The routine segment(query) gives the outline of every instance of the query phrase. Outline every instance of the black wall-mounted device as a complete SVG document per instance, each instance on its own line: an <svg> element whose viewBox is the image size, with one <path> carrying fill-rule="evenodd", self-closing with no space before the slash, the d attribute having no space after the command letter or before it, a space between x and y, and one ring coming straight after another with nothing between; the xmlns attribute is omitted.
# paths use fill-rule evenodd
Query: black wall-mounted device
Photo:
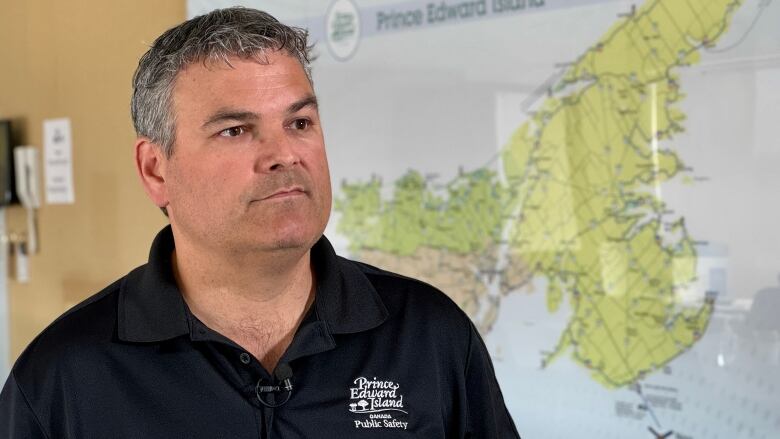
<svg viewBox="0 0 780 439"><path fill-rule="evenodd" d="M17 201L15 186L15 178L13 145L11 123L9 120L0 120L0 206L6 206Z"/></svg>

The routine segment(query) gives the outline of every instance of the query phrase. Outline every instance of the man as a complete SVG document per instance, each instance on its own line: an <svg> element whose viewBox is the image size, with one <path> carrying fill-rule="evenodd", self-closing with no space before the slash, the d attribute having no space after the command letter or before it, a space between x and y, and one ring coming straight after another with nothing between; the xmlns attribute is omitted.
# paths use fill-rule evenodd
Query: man
<svg viewBox="0 0 780 439"><path fill-rule="evenodd" d="M282 25L264 12L234 7L195 18L162 34L142 58L135 75L132 113L138 137L135 147L136 166L147 195L169 216L170 226L159 233L152 246L149 261L53 322L21 355L0 397L0 436L12 438L346 438L350 437L511 438L519 437L505 407L486 349L470 321L446 296L425 284L336 256L323 234L330 213L331 192L321 124L309 73L309 49L304 31Z"/></svg>

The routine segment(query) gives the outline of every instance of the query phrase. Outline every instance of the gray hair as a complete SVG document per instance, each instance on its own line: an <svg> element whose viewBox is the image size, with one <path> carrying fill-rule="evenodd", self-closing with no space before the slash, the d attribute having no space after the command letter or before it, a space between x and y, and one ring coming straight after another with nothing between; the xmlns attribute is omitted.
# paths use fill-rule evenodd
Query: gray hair
<svg viewBox="0 0 780 439"><path fill-rule="evenodd" d="M131 103L131 114L137 135L146 137L161 146L163 154L168 158L172 157L175 138L175 117L172 106L172 95L176 77L180 71L195 62L223 62L230 66L229 58L253 59L260 63L267 63L266 51L284 51L298 60L311 84L311 51L306 30L285 25L269 14L258 10L240 7L215 10L207 14L196 17L168 30L156 39L149 50L141 58L133 78L133 93Z"/></svg>

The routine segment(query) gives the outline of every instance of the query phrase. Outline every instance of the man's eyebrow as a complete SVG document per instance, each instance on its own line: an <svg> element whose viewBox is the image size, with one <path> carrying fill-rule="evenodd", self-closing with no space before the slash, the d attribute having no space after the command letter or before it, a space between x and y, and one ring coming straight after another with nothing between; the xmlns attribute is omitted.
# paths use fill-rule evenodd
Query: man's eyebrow
<svg viewBox="0 0 780 439"><path fill-rule="evenodd" d="M295 113L306 107L312 107L317 110L318 105L317 98L313 95L309 95L304 98L292 104L288 107L287 112L289 114Z"/></svg>
<svg viewBox="0 0 780 439"><path fill-rule="evenodd" d="M225 121L253 121L257 120L261 117L254 112L229 109L221 109L209 117L204 123L201 128L206 128L211 125Z"/></svg>
<svg viewBox="0 0 780 439"><path fill-rule="evenodd" d="M244 111L232 109L221 109L212 115L203 123L202 128L206 128L214 124L225 121L255 121L260 119L260 115L250 111ZM289 115L297 112L304 108L309 107L318 108L318 103L316 97L313 95L309 95L300 100L295 102L288 107L286 111Z"/></svg>

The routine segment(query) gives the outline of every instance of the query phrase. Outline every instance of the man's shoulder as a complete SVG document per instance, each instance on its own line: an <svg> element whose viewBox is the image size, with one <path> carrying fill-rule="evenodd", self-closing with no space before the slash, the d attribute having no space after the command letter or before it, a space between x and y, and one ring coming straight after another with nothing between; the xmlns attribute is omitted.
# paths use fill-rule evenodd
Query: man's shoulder
<svg viewBox="0 0 780 439"><path fill-rule="evenodd" d="M342 265L349 265L364 275L375 289L391 313L403 311L408 314L423 316L429 322L434 320L440 323L448 322L457 326L470 325L470 319L449 296L436 287L421 280L379 268L366 263L339 257Z"/></svg>
<svg viewBox="0 0 780 439"><path fill-rule="evenodd" d="M47 326L27 347L20 356L13 369L17 373L36 370L43 365L54 366L68 362L80 360L89 355L102 349L116 337L117 307L120 287L125 277L123 277L69 309Z"/></svg>

